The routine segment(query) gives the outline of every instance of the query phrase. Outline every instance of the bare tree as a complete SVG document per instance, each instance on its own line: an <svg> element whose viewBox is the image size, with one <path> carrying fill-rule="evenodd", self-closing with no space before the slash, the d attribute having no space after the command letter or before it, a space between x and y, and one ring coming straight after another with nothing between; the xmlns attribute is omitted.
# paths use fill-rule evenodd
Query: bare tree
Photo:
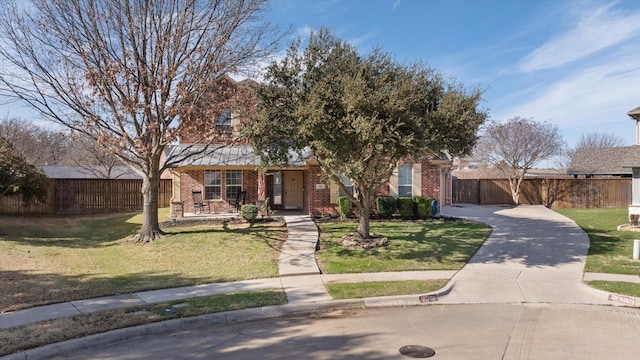
<svg viewBox="0 0 640 360"><path fill-rule="evenodd" d="M558 161L558 166L563 169L568 169L575 154L577 149L586 148L597 148L620 147L625 145L625 142L623 138L616 136L612 133L582 133L575 146L566 148L562 154Z"/></svg>
<svg viewBox="0 0 640 360"><path fill-rule="evenodd" d="M46 118L92 138L117 156L143 178L142 194L144 199L143 224L136 238L137 242L150 242L162 235L157 214L160 173L172 163L160 164L161 155L166 147L184 133L199 134L197 142L211 144L216 142L214 119L200 118L202 101L212 83L225 74L241 72L253 67L273 50L280 39L272 26L260 19L267 3L263 0L33 0L27 6L7 0L0 11L0 60L5 61L0 67L0 93L28 104ZM228 105L205 103L210 108Z"/></svg>
<svg viewBox="0 0 640 360"><path fill-rule="evenodd" d="M564 143L557 127L549 123L540 123L527 118L515 117L504 123L491 123L485 129L476 148L474 155L501 171L509 180L513 202L519 205L519 195L522 182L527 172L541 161L560 153L563 147Z"/></svg>
<svg viewBox="0 0 640 360"><path fill-rule="evenodd" d="M0 136L9 139L13 142L13 150L17 155L22 157L29 163L35 165L59 165L66 164L71 151L69 134L63 131L58 131L46 129L28 121L15 118L5 118L0 120Z"/></svg>
<svg viewBox="0 0 640 360"><path fill-rule="evenodd" d="M134 174L133 170L128 167L129 171L124 172L120 171L115 171L115 169L124 166L124 163L116 156L112 152L106 151L104 147L100 146L94 139L90 138L83 134L78 134L72 138L72 144L73 152L75 156L70 159L72 165L81 168L87 173L91 174L97 178L101 178L114 179L129 174Z"/></svg>

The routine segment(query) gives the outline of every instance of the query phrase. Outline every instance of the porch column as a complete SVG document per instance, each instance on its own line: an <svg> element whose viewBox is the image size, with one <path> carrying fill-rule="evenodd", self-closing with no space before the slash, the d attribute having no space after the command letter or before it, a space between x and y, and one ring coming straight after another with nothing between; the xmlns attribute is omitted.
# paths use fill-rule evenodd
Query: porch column
<svg viewBox="0 0 640 360"><path fill-rule="evenodd" d="M170 215L171 219L178 219L184 217L184 204L181 198L181 175L179 172L171 170L172 178L172 196L170 200Z"/></svg>
<svg viewBox="0 0 640 360"><path fill-rule="evenodd" d="M258 200L259 202L263 202L265 200L266 196L266 189L265 172L263 169L259 169L258 172Z"/></svg>
<svg viewBox="0 0 640 360"><path fill-rule="evenodd" d="M640 216L640 167L633 167L632 170L633 177L632 178L632 203L629 205L628 212L630 223L631 221L631 215Z"/></svg>

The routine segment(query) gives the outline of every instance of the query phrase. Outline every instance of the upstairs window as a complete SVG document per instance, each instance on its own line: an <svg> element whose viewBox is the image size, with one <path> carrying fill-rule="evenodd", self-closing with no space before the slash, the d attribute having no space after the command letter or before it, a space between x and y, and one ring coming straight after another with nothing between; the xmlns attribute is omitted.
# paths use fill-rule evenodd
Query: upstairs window
<svg viewBox="0 0 640 360"><path fill-rule="evenodd" d="M224 110L218 118L215 126L216 130L223 132L227 132L231 131L232 127L232 116L230 111L228 110Z"/></svg>

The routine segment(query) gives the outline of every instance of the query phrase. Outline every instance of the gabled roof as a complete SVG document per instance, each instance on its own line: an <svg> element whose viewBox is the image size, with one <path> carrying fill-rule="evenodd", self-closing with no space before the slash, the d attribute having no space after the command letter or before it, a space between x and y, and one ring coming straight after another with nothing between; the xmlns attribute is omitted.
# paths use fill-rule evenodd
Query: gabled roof
<svg viewBox="0 0 640 360"><path fill-rule="evenodd" d="M629 165L640 165L640 146L635 145L633 146L601 148L583 148L577 149L567 172L572 175L628 175L632 173Z"/></svg>
<svg viewBox="0 0 640 360"><path fill-rule="evenodd" d="M253 147L249 145L235 146L229 146L209 145L208 149L206 145L194 144L196 145L177 145L172 147L167 158L167 162L178 160L172 167L176 168L181 167L211 167L215 166L236 167L256 167L261 164L260 157L254 151ZM306 166L306 161L310 155L310 151L305 151L302 158L292 151L289 158L288 166L295 167L299 167Z"/></svg>

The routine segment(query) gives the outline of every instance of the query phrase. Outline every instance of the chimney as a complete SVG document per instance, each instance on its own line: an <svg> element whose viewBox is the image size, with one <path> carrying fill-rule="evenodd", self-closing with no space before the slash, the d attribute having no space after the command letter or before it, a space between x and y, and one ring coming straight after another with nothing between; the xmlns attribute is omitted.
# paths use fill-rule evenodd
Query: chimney
<svg viewBox="0 0 640 360"><path fill-rule="evenodd" d="M628 112L627 115L636 121L636 145L640 145L640 107L636 107Z"/></svg>

